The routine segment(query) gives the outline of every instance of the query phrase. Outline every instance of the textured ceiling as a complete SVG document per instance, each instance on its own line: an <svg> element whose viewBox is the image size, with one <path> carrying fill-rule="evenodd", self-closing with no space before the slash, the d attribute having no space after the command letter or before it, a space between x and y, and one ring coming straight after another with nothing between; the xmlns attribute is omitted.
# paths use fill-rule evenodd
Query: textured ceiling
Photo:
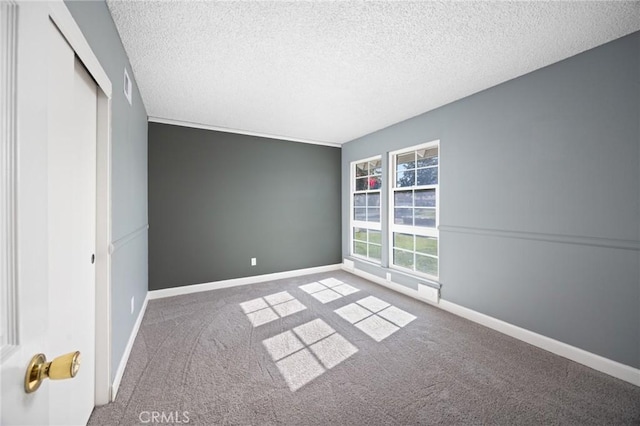
<svg viewBox="0 0 640 426"><path fill-rule="evenodd" d="M153 1L108 1L108 5L130 59L150 120L174 120L246 133L264 134L288 139L333 143L343 143L571 56L640 29L640 2L415 2L315 1L295 2L233 1L229 2Z"/></svg>

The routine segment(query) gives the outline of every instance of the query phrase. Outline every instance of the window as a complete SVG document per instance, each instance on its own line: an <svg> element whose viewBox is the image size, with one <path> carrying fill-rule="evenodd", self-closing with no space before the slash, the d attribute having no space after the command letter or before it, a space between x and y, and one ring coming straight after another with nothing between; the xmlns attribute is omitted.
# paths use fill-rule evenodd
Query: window
<svg viewBox="0 0 640 426"><path fill-rule="evenodd" d="M434 278L438 278L438 244L439 202L439 140L409 149L390 153L391 174L390 209L390 264L399 269L415 272Z"/></svg>
<svg viewBox="0 0 640 426"><path fill-rule="evenodd" d="M380 262L382 253L381 244L381 197L382 175L382 165L381 156L351 163L351 255L378 262Z"/></svg>

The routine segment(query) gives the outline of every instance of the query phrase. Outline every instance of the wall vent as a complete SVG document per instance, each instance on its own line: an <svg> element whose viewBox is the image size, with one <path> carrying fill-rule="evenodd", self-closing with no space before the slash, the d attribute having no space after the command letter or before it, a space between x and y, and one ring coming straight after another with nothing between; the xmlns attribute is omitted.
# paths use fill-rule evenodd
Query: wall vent
<svg viewBox="0 0 640 426"><path fill-rule="evenodd" d="M343 259L343 262L345 269L352 271L355 269L355 265L353 261L348 259Z"/></svg>
<svg viewBox="0 0 640 426"><path fill-rule="evenodd" d="M439 303L440 295L440 290L434 287L422 284L418 284L418 298L434 303Z"/></svg>

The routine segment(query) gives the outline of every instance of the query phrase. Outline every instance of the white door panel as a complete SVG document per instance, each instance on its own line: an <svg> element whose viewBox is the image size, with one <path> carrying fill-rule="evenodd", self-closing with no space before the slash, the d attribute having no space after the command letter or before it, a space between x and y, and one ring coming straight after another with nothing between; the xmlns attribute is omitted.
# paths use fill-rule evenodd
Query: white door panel
<svg viewBox="0 0 640 426"><path fill-rule="evenodd" d="M73 425L86 423L94 406L95 360L95 267L90 258L95 253L96 191L97 86L50 18L47 2L19 3L18 51L21 59L18 68L18 208L18 313L19 335L18 344L10 355L3 358L0 367L1 388L0 403L0 424L54 424ZM49 361L57 356L77 350L83 355L80 370L75 378L66 380L45 380L37 391L28 395L23 391L27 363L35 353L44 353Z"/></svg>
<svg viewBox="0 0 640 426"><path fill-rule="evenodd" d="M82 363L78 375L73 379L49 384L53 388L50 394L50 424L85 424L93 408L95 328L94 302L95 294L95 270L90 258L95 252L95 188L97 87L76 57L74 52L54 25L50 24L50 48L48 97L49 109L48 167L49 281L49 331L51 356L78 350L82 353Z"/></svg>
<svg viewBox="0 0 640 426"><path fill-rule="evenodd" d="M25 424L46 425L49 417L49 386L42 387L37 393L28 395L23 391L26 366L32 355L41 352L48 353L48 288L47 284L48 264L47 229L47 110L43 98L47 90L47 79L42 66L25 66L45 63L47 56L46 32L31 30L38 27L47 29L47 18L41 5L14 5L2 4L4 14L12 7L16 18L18 62L15 85L19 88L16 105L17 147L18 152L16 177L17 183L17 230L16 261L18 282L17 307L17 321L18 341L9 356L3 357L0 367L0 425ZM14 47L3 38L3 46Z"/></svg>

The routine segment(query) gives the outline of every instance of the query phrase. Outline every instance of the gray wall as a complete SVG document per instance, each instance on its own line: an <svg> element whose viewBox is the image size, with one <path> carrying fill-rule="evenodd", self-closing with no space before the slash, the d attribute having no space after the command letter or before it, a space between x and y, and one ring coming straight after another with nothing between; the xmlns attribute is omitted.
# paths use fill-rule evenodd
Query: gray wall
<svg viewBox="0 0 640 426"><path fill-rule="evenodd" d="M341 263L340 250L340 149L336 148L153 123L149 123L149 286L151 290ZM251 257L257 257L257 266L250 266Z"/></svg>
<svg viewBox="0 0 640 426"><path fill-rule="evenodd" d="M440 279L444 299L628 365L640 368L640 124L640 33L636 33L343 145L342 154L342 194L343 256L348 257L349 195L349 162L356 160L437 139L441 141L441 212ZM357 262L355 266L384 277L386 268ZM395 281L415 288L418 280L393 273Z"/></svg>
<svg viewBox="0 0 640 426"><path fill-rule="evenodd" d="M67 6L111 81L113 87L112 112L112 242L116 242L147 224L147 114L141 99L130 64L106 4L102 1L79 2L75 1L65 1ZM111 302L112 334L112 379L118 366L147 292L148 278L147 263L148 259L147 236L145 232L119 248L112 255L111 283L112 287ZM123 75L125 65L133 82L133 105L129 105L123 93ZM130 300L135 297L135 309L131 314Z"/></svg>

